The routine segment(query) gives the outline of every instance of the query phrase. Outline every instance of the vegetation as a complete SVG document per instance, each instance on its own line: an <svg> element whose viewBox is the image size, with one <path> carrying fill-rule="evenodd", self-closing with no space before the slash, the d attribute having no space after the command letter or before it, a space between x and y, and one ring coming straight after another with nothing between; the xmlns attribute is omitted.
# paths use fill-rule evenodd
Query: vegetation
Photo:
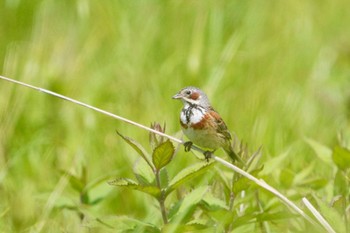
<svg viewBox="0 0 350 233"><path fill-rule="evenodd" d="M312 1L178 1L69 1L0 1L0 8L0 71L1 75L51 90L84 102L145 125L155 122L167 123L166 133L181 138L178 116L182 106L170 97L181 88L191 84L206 91L213 105L242 143L241 151L247 161L254 154L254 162L248 172L266 182L291 200L317 222L302 200L305 196L336 232L350 232L350 55L349 4L346 0ZM185 153L180 145L140 129L73 104L5 81L0 79L0 232L116 232L121 231L144 232L220 232L224 231L247 232L323 232L325 228L312 224L287 207L275 196L214 160L207 164L200 153ZM228 160L224 152L218 151L216 155ZM153 128L164 132L164 127L154 124ZM255 153L261 145L261 153Z"/></svg>

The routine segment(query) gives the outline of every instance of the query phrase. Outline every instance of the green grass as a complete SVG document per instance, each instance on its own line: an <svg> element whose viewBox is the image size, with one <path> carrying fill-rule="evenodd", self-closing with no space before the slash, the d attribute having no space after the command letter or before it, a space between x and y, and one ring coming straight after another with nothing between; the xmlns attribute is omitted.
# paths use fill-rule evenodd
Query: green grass
<svg viewBox="0 0 350 233"><path fill-rule="evenodd" d="M298 204L304 195L311 199L316 207L339 232L346 229L336 225L347 222L339 216L346 216L349 225L349 207L345 214L340 206L329 207L334 197L346 193L345 208L349 206L349 191L341 185L349 183L349 168L341 174L348 179L343 183L334 177L338 169L329 155L335 145L350 148L350 29L349 3L345 0L323 1L182 1L48 1L0 1L0 69L2 75L48 89L93 105L146 125L156 121L167 125L166 133L174 135L180 130L178 120L181 104L170 97L186 85L196 85L207 92L216 110L220 112L229 127L243 141L247 143L251 153L263 144L263 170L259 176ZM148 143L148 132L64 101L0 80L0 232L19 232L35 230L38 225L43 224L42 232L74 232L87 231L75 211L55 208L64 204L79 205L79 196L69 183L64 183L61 170L65 170L79 176L86 166L88 182L110 173L110 177L133 177L132 167L139 156L116 134L115 130L133 138L146 147ZM143 193L116 188L103 182L91 192L91 198L102 197L102 201L94 206L81 206L89 220L111 215L125 215L162 226L161 217L157 203ZM282 230L293 232L308 229L307 224L297 218L268 222L273 233ZM199 161L193 155L184 153L182 147L168 168L172 178L179 170ZM288 214L289 210L271 195L261 191L262 209L275 208ZM186 187L215 182L215 174L204 174ZM237 229L242 232L260 229L251 225ZM256 189L251 187L246 190L248 196L253 196ZM278 162L284 153L289 153ZM103 227L94 230L103 232ZM344 135L340 143L339 134Z"/></svg>

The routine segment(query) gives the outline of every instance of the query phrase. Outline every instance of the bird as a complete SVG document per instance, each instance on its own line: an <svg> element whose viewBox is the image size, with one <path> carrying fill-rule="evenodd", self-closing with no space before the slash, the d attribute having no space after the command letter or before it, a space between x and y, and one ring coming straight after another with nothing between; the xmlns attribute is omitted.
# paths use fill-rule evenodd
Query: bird
<svg viewBox="0 0 350 233"><path fill-rule="evenodd" d="M183 101L183 107L180 116L180 122L182 131L190 141L184 143L185 151L189 151L192 145L194 144L206 150L203 154L208 162L212 155L217 149L222 148L230 157L234 161L242 161L234 151L232 144L232 137L224 121L217 111L214 110L206 94L201 89L191 86L189 86L182 89L171 98Z"/></svg>

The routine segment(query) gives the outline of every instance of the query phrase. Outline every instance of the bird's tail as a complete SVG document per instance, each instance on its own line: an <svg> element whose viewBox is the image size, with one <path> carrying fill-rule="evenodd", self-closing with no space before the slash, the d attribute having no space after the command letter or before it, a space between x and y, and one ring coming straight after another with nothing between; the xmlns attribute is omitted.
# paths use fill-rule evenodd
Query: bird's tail
<svg viewBox="0 0 350 233"><path fill-rule="evenodd" d="M238 161L242 164L245 165L245 162L235 153L233 148L232 145L228 145L230 146L227 146L227 148L224 148L225 151L230 157L233 161L233 162Z"/></svg>

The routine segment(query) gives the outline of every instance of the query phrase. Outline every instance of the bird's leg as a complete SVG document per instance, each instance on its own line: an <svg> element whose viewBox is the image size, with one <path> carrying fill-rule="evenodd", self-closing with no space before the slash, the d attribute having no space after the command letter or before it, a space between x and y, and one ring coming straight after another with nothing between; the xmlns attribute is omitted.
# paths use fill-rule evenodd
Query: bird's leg
<svg viewBox="0 0 350 233"><path fill-rule="evenodd" d="M186 152L190 151L193 144L193 143L194 142L188 141L183 144L184 146L185 152Z"/></svg>
<svg viewBox="0 0 350 233"><path fill-rule="evenodd" d="M212 151L206 151L203 153L207 162L209 162L209 160L212 156L212 155L215 151L216 150Z"/></svg>

